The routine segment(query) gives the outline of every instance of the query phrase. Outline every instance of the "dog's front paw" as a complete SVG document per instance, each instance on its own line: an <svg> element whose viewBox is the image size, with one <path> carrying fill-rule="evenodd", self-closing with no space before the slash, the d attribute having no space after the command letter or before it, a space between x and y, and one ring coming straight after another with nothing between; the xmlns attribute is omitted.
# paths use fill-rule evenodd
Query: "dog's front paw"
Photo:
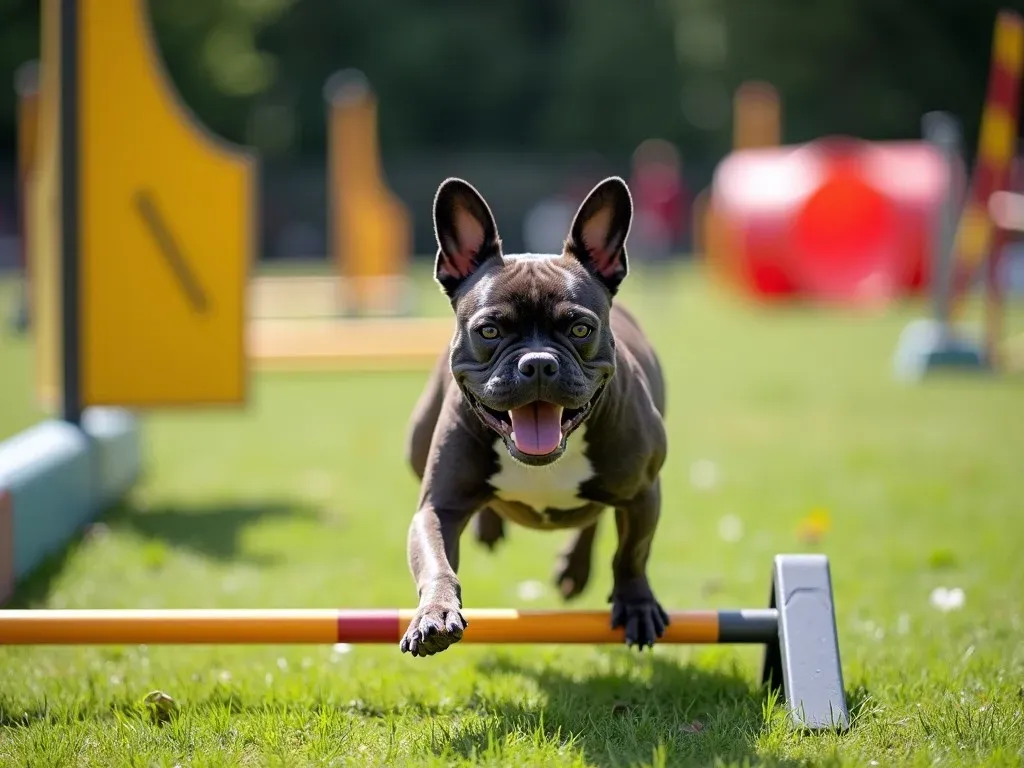
<svg viewBox="0 0 1024 768"><path fill-rule="evenodd" d="M610 599L612 604L611 617L611 625L613 629L625 627L625 641L627 646L635 646L641 650L646 646L652 648L656 640L662 637L666 628L669 624L669 616L656 599L647 584L614 589Z"/></svg>
<svg viewBox="0 0 1024 768"><path fill-rule="evenodd" d="M461 639L468 623L462 615L460 606L456 600L450 601L433 601L419 607L400 643L400 650L404 653L410 653L414 656L431 656L444 650Z"/></svg>

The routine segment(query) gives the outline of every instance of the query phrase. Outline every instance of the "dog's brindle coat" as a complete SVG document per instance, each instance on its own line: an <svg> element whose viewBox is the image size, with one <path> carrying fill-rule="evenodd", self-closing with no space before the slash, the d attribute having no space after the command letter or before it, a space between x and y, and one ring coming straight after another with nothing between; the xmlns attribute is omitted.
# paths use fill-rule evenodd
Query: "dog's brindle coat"
<svg viewBox="0 0 1024 768"><path fill-rule="evenodd" d="M475 514L477 539L491 547L504 536L504 519L535 529L576 529L556 568L556 582L567 600L581 593L587 584L598 517L606 507L614 507L619 541L613 560L612 627L624 627L626 643L643 648L662 636L669 619L652 592L645 572L661 507L659 475L667 450L663 418L666 394L659 362L636 320L613 299L628 270L625 244L633 210L626 183L614 176L596 185L578 210L561 255L503 255L495 221L486 202L469 183L449 178L439 187L434 203L434 223L439 247L434 275L452 303L457 322L450 349L440 357L411 418L407 457L421 482L419 505L408 532L408 560L419 593L419 607L401 642L401 650L417 656L433 655L461 639L465 627L458 571L460 536ZM512 435L510 412L525 413L537 400L561 406L561 443L542 455L523 438Z"/></svg>

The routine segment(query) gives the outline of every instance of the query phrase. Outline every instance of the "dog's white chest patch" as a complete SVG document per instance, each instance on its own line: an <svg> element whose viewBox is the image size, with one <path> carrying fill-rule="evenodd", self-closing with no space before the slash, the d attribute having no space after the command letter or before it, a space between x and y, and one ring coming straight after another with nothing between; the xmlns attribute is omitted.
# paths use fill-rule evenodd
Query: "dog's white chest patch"
<svg viewBox="0 0 1024 768"><path fill-rule="evenodd" d="M523 504L539 513L547 509L569 510L578 508L587 502L579 497L579 486L594 475L593 468L585 453L585 425L581 425L569 439L565 452L561 458L552 465L541 467L531 467L516 462L500 444L496 446L499 459L499 471L491 477L490 481L499 499Z"/></svg>

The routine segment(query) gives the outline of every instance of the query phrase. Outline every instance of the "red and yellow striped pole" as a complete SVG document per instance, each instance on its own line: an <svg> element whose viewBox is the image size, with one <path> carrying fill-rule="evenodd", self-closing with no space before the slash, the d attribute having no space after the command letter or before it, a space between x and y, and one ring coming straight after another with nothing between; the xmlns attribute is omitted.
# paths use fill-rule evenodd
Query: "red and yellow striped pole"
<svg viewBox="0 0 1024 768"><path fill-rule="evenodd" d="M149 610L118 609L100 610L33 609L0 611L0 645L245 644L398 644L416 611L401 609L361 610L314 609L183 609ZM468 624L461 642L479 644L600 644L625 642L623 629L611 629L609 611L521 611L513 609L470 609L463 612ZM778 638L778 610L772 609L720 611L679 611L670 613L670 621L661 644L766 643Z"/></svg>
<svg viewBox="0 0 1024 768"><path fill-rule="evenodd" d="M962 308L962 297L967 285L987 258L994 258L1000 249L1003 236L993 223L989 211L989 198L1005 187L1016 150L1022 67L1024 63L1024 19L1014 11L1003 10L996 17L989 82L980 130L978 152L970 190L958 226L953 249L954 292L951 310L955 316Z"/></svg>

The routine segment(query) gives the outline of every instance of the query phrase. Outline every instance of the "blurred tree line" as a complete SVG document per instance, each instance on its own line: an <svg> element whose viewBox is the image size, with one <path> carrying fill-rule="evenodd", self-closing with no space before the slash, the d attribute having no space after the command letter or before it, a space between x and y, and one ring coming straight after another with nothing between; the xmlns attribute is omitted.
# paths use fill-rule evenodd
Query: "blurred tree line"
<svg viewBox="0 0 1024 768"><path fill-rule="evenodd" d="M323 83L333 71L351 66L364 70L379 94L382 141L385 150L412 151L443 149L624 152L653 134L677 141L685 155L718 156L731 142L731 97L736 85L749 77L772 81L783 97L785 141L803 141L823 134L843 133L870 138L918 137L922 112L947 108L961 117L972 149L987 81L993 21L998 8L1024 5L1024 0L587 0L378 0L150 0L151 14L165 62L184 99L213 131L277 157L321 154L324 148ZM0 155L13 151L14 129L13 71L38 53L40 0L0 0Z"/></svg>

